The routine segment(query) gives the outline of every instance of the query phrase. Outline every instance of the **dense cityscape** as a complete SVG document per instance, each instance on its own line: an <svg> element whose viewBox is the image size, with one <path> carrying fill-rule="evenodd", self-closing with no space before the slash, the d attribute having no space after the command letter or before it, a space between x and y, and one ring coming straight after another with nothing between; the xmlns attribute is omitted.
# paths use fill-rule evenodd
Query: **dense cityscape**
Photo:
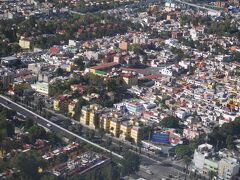
<svg viewBox="0 0 240 180"><path fill-rule="evenodd" d="M240 179L240 0L60 0L0 0L0 179L15 180L138 180L201 180L210 179L221 180Z"/></svg>

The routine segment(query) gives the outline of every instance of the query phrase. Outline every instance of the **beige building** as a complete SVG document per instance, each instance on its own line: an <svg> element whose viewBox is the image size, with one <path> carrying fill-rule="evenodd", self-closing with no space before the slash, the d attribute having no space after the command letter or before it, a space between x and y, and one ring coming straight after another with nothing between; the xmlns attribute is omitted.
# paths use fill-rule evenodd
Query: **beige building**
<svg viewBox="0 0 240 180"><path fill-rule="evenodd" d="M127 51L128 49L129 44L127 42L123 41L119 43L119 47L122 51L123 50Z"/></svg>
<svg viewBox="0 0 240 180"><path fill-rule="evenodd" d="M239 172L240 166L238 160L234 158L230 157L225 157L227 158L224 158L219 161L218 174L219 178L223 180L229 180L233 178L233 176L237 175Z"/></svg>

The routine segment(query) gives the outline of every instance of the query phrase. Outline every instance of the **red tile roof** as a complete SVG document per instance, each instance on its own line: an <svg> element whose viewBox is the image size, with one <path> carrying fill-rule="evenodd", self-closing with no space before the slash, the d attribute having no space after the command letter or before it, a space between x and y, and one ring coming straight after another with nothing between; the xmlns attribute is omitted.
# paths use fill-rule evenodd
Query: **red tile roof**
<svg viewBox="0 0 240 180"><path fill-rule="evenodd" d="M106 63L91 67L91 69L100 70L101 70L112 67L119 65L119 63L115 62L109 62L111 63Z"/></svg>

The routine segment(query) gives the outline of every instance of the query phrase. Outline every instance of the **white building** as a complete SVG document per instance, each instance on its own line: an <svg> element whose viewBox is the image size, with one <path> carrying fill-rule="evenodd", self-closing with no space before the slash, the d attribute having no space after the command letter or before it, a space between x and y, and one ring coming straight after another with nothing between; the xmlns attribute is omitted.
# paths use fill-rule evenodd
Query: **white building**
<svg viewBox="0 0 240 180"><path fill-rule="evenodd" d="M194 152L194 154L193 163L195 167L198 171L202 172L204 165L205 159L210 156L213 152L213 146L209 144L201 144L203 145L199 145L197 149Z"/></svg>
<svg viewBox="0 0 240 180"><path fill-rule="evenodd" d="M160 70L161 74L169 76L173 76L173 74L174 74L172 69L168 67L166 67Z"/></svg>

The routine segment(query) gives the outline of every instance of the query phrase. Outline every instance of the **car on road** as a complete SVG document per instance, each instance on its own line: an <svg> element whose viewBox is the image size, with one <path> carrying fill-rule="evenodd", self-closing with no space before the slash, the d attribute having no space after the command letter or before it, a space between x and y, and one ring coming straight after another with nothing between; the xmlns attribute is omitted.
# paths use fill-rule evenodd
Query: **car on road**
<svg viewBox="0 0 240 180"><path fill-rule="evenodd" d="M47 126L50 127L51 127L51 124L47 123Z"/></svg>

